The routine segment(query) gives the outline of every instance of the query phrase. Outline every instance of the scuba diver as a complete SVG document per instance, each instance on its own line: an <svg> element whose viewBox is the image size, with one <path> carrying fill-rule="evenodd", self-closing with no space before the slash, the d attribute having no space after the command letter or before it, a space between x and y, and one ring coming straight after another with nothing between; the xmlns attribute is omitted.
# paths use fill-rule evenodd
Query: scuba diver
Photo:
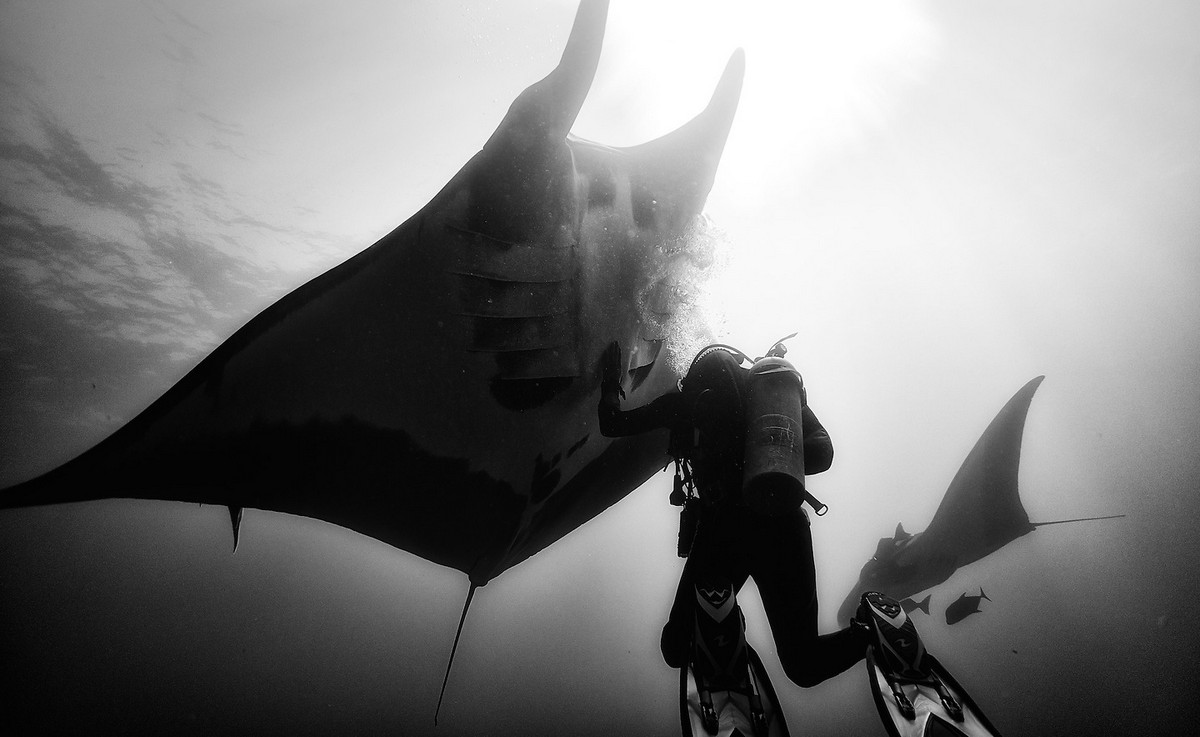
<svg viewBox="0 0 1200 737"><path fill-rule="evenodd" d="M834 453L829 435L807 403L802 377L783 356L786 352L781 340L763 357L755 361L730 346L712 345L699 352L676 391L671 391L642 406L622 411L622 356L618 343L611 343L603 354L599 425L603 436L627 436L666 427L670 432L669 452L676 462L676 483L671 502L682 507L679 554L687 559L661 641L662 656L672 668L707 668L713 688L738 687L737 681L746 674L744 620L735 597L750 576L755 579L785 674L800 687L812 687L862 661L871 637L868 629L856 623L833 634L818 635L814 553L808 516L801 506L806 499L821 514L824 508L804 489L804 475L828 470Z"/></svg>

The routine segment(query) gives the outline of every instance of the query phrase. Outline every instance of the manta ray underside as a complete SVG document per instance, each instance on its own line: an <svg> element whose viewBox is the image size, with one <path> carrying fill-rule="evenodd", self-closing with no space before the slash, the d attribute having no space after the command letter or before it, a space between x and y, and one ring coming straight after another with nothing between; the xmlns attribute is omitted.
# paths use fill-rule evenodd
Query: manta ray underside
<svg viewBox="0 0 1200 737"><path fill-rule="evenodd" d="M568 135L593 80L603 38L607 1L583 0L558 67L520 94L488 142L424 208L372 246L279 300L237 331L164 395L102 443L49 473L0 493L0 504L11 507L125 497L228 505L236 534L243 509L253 508L313 517L360 532L467 574L479 586L570 532L639 486L665 463L665 438L654 436L609 441L596 430L601 350L614 340L631 347L624 386L635 405L672 387L679 373L667 358L674 346L688 350L678 328L689 305L678 297L681 275L700 268L692 239L736 110L744 65L740 50L733 54L706 110L671 134L639 146L613 149Z"/></svg>
<svg viewBox="0 0 1200 737"><path fill-rule="evenodd" d="M1045 376L1038 376L1026 383L1005 405L987 427L953 478L931 522L925 531L910 535L898 524L894 537L879 540L876 554L861 569L860 578L839 608L838 620L845 623L854 612L862 592L876 590L900 600L942 583L960 568L983 558L1040 526L1092 519L1109 519L1102 517L1031 523L1019 497L1018 478L1021 447L1025 422L1032 399Z"/></svg>

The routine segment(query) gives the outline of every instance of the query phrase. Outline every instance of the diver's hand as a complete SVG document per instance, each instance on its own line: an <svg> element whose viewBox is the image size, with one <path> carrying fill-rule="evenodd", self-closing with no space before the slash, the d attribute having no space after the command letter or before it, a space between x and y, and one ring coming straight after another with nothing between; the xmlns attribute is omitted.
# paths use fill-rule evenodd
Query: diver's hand
<svg viewBox="0 0 1200 737"><path fill-rule="evenodd" d="M618 341L613 341L605 349L601 358L601 389L604 396L608 398L610 394L614 397L624 398L625 394L620 384L622 359L621 351Z"/></svg>

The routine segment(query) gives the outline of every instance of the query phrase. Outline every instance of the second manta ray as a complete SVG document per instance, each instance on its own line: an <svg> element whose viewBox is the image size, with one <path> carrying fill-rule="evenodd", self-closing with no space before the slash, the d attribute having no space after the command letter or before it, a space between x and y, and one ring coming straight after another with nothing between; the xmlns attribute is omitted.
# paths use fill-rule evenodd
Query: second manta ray
<svg viewBox="0 0 1200 737"><path fill-rule="evenodd" d="M967 692L934 656L927 652L911 620L899 602L879 592L866 592L861 598L856 620L868 625L872 634L872 643L867 656L867 666L872 694L884 725L892 737L942 736L947 737L985 737L999 734Z"/></svg>
<svg viewBox="0 0 1200 737"><path fill-rule="evenodd" d="M898 524L893 537L880 539L875 554L861 569L860 577L837 612L840 621L852 614L864 591L878 591L898 600L910 597L944 582L959 569L985 557L1041 526L1089 520L1110 519L1121 515L1040 522L1031 522L1022 504L1017 483L1024 425L1031 400L1045 377L1039 376L1029 381L1011 397L985 430L952 480L931 522L923 532L909 534Z"/></svg>

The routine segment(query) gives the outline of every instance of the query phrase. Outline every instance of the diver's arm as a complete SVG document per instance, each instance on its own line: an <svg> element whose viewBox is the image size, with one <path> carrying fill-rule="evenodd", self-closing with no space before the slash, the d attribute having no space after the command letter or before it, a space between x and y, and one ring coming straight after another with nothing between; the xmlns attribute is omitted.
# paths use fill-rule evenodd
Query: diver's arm
<svg viewBox="0 0 1200 737"><path fill-rule="evenodd" d="M625 396L620 381L622 374L622 362L620 346L614 341L607 346L601 357L601 396L597 410L601 433L608 437L626 436L672 425L683 408L682 396L678 391L665 394L647 405L627 411L620 410L620 400Z"/></svg>
<svg viewBox="0 0 1200 737"><path fill-rule="evenodd" d="M623 412L619 406L620 394L609 387L602 391L601 399L598 406L598 416L601 433L607 437L614 437L632 435L659 428L669 427L676 423L683 408L683 394L675 390L663 395L646 405Z"/></svg>
<svg viewBox="0 0 1200 737"><path fill-rule="evenodd" d="M833 447L829 434L809 406L804 403L802 419L804 435L803 441L804 461L806 475L820 473L827 470L831 467L833 459Z"/></svg>

